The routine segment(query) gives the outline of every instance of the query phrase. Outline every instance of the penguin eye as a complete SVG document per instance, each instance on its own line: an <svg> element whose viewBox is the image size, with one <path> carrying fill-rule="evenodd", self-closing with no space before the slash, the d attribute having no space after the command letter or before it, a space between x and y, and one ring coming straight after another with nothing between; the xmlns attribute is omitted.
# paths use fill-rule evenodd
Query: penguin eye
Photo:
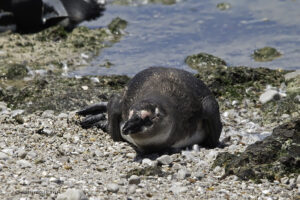
<svg viewBox="0 0 300 200"><path fill-rule="evenodd" d="M147 116L144 120L144 124L145 126L149 126L153 124L152 119L151 119L148 117Z"/></svg>

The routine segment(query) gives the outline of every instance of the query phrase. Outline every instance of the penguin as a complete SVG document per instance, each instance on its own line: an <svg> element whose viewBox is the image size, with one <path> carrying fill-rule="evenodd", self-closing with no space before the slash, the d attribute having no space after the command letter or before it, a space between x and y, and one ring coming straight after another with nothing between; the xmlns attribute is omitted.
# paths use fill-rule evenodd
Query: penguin
<svg viewBox="0 0 300 200"><path fill-rule="evenodd" d="M59 24L64 27L67 31L71 31L80 23L86 20L92 20L97 18L101 16L105 9L105 0L38 0L1 0L0 6L0 10L12 13L14 22L16 26L16 31L22 33L33 33L38 32L51 26ZM2 24L0 26L6 23L4 21L12 21L11 16L9 20L8 19L8 15L6 15L1 19L0 15L0 24L2 20Z"/></svg>
<svg viewBox="0 0 300 200"><path fill-rule="evenodd" d="M136 74L130 81L126 87L122 95L112 95L108 103L104 102L90 106L76 113L87 117L81 121L82 128L88 128L95 125L107 131L114 141L126 141L134 146L138 152L147 153L160 152L169 149L179 149L196 144L209 148L213 148L219 146L219 139L222 129L222 124L220 118L219 106L214 96L207 86L201 81L188 72L180 69L159 67L151 67ZM107 112L107 124L105 124L105 112Z"/></svg>

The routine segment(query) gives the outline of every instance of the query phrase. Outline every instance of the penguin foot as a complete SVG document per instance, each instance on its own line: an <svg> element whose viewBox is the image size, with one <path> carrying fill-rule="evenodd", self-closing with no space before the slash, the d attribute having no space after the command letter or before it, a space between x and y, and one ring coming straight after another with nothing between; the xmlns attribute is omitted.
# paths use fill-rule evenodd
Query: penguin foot
<svg viewBox="0 0 300 200"><path fill-rule="evenodd" d="M100 102L102 103L92 105L85 108L77 112L77 114L82 116L86 116L80 123L81 127L85 129L91 128L91 127L95 126L98 128L99 128L104 131L107 131L107 119L106 115L107 109L107 102Z"/></svg>

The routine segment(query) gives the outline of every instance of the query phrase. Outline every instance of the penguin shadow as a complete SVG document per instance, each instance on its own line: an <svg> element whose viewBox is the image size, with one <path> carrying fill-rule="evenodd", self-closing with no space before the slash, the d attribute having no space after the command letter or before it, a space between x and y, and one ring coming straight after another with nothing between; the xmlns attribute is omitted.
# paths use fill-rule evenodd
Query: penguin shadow
<svg viewBox="0 0 300 200"><path fill-rule="evenodd" d="M133 145L129 143L128 144L136 151L136 155L134 159L133 160L134 162L138 162L141 163L143 159L149 159L153 161L157 160L157 158L162 157L160 156L167 155L172 156L173 154L177 154L182 152L185 151L193 151L193 147L195 144L194 145L190 145L186 147L180 148L174 148L161 150L157 152L148 153L146 152L142 152ZM231 145L231 137L229 136L220 141L217 147L214 147L217 148L222 149ZM201 151L201 149L214 149L214 148L210 148L205 146L199 145L198 144L199 150L197 151Z"/></svg>

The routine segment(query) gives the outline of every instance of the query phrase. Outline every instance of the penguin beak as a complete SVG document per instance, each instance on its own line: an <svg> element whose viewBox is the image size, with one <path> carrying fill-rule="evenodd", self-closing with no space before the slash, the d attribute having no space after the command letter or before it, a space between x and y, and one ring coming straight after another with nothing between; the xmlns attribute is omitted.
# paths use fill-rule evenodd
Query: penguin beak
<svg viewBox="0 0 300 200"><path fill-rule="evenodd" d="M136 115L136 116L131 117L128 121L126 121L122 129L122 133L126 135L131 134L137 133L141 131L144 124L145 124L144 120L140 117Z"/></svg>

